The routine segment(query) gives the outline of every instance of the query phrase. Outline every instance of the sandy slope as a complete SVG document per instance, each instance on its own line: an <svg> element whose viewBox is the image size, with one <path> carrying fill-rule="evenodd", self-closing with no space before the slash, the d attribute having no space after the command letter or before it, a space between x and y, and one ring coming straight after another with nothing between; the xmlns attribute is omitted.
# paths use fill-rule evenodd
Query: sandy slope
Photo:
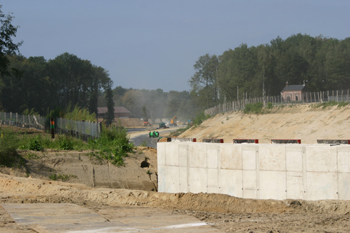
<svg viewBox="0 0 350 233"><path fill-rule="evenodd" d="M350 139L350 132L348 131L350 124L350 106L340 108L336 107L329 107L325 109L320 108L316 108L312 105L298 105L294 106L281 108L273 108L270 113L257 115L255 114L243 114L243 112L232 112L218 115L207 120L200 126L184 133L180 137L193 137L200 141L204 138L223 138L225 143L232 143L232 139L239 138L259 139L259 143L270 143L270 139L300 139L303 144L313 144L317 142L317 139Z"/></svg>

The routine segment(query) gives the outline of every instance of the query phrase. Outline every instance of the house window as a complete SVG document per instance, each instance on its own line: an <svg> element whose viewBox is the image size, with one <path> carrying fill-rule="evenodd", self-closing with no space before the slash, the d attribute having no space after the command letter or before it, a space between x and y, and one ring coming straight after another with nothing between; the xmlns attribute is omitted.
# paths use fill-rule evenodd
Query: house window
<svg viewBox="0 0 350 233"><path fill-rule="evenodd" d="M296 101L298 101L298 95L296 95L295 98Z"/></svg>

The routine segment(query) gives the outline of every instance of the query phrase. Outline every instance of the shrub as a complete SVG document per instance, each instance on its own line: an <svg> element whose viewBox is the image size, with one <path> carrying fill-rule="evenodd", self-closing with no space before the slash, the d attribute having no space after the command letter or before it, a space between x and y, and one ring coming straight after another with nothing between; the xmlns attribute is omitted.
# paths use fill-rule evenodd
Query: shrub
<svg viewBox="0 0 350 233"><path fill-rule="evenodd" d="M29 146L29 150L40 151L42 151L44 149L41 142L41 136L39 136L32 138L30 141Z"/></svg>
<svg viewBox="0 0 350 233"><path fill-rule="evenodd" d="M259 102L258 103L250 104L246 104L245 106L244 113L246 114L250 113L254 113L256 114L260 113L263 107L263 103Z"/></svg>
<svg viewBox="0 0 350 233"><path fill-rule="evenodd" d="M267 107L268 109L272 109L273 108L273 104L270 102L268 102Z"/></svg>
<svg viewBox="0 0 350 233"><path fill-rule="evenodd" d="M60 149L67 150L73 150L74 148L73 142L72 138L65 136L64 137L60 137L58 138L59 140Z"/></svg>
<svg viewBox="0 0 350 233"><path fill-rule="evenodd" d="M21 167L25 165L26 160L19 155L18 154L16 150L18 148L19 142L18 138L16 134L8 130L2 130L0 133L2 136L0 139L0 166L12 167L16 166Z"/></svg>

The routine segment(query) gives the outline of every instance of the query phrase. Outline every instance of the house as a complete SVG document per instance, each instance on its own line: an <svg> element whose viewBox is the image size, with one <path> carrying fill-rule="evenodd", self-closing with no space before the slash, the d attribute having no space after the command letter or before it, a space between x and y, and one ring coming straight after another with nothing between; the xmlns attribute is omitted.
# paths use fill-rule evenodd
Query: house
<svg viewBox="0 0 350 233"><path fill-rule="evenodd" d="M129 118L130 114L130 111L129 111L125 108L121 106L117 106L119 107L114 107L114 117L117 118ZM98 107L98 118L104 118L106 116L108 109L107 107Z"/></svg>
<svg viewBox="0 0 350 233"><path fill-rule="evenodd" d="M288 81L286 84L286 87L282 90L281 95L284 101L289 102L293 102L302 101L304 95L302 95L308 91L306 85L305 87L305 83L302 85L288 85Z"/></svg>

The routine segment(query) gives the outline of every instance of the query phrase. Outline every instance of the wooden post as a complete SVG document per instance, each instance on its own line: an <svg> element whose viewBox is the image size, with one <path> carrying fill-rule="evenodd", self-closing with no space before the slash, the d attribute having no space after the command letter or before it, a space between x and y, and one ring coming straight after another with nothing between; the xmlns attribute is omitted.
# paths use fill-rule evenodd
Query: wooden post
<svg viewBox="0 0 350 233"><path fill-rule="evenodd" d="M336 92L337 98L337 102L339 102L339 100L338 97L339 99L338 94L338 89Z"/></svg>
<svg viewBox="0 0 350 233"><path fill-rule="evenodd" d="M52 116L50 119L50 126L51 134L51 138L54 139L55 135L54 128L55 126L54 119Z"/></svg>

